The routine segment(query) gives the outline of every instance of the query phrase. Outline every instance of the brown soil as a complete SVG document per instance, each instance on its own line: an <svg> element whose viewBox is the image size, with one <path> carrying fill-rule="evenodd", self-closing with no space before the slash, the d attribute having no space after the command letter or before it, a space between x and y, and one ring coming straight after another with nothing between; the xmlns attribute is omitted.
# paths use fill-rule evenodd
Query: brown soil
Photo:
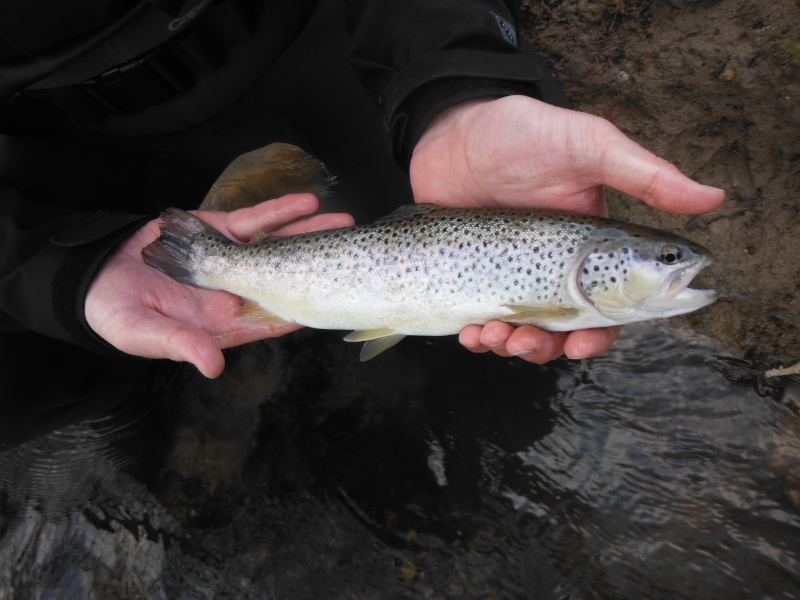
<svg viewBox="0 0 800 600"><path fill-rule="evenodd" d="M800 361L800 316L796 297L800 282L800 133L800 3L788 1L763 4L750 0L523 0L524 34L545 58L577 108L609 119L637 142L677 165L686 175L727 190L728 198L717 218L697 220L661 213L614 191L608 194L613 217L673 230L713 249L717 262L700 282L721 291L721 299L714 305L689 317L693 325L741 353L768 354L770 364L793 364Z"/></svg>

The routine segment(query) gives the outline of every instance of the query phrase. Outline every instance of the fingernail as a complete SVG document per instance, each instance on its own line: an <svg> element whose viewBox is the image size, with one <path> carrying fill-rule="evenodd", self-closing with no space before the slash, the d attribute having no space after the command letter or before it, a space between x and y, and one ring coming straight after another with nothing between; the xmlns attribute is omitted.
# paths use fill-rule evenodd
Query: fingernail
<svg viewBox="0 0 800 600"><path fill-rule="evenodd" d="M577 360L583 360L590 357L594 355L593 348L588 344L578 344L574 351L566 356L570 359Z"/></svg>

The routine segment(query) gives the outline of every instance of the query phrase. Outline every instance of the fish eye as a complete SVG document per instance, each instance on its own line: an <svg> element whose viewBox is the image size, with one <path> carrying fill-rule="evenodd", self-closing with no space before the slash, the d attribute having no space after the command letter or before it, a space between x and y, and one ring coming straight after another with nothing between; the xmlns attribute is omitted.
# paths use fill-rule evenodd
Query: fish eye
<svg viewBox="0 0 800 600"><path fill-rule="evenodd" d="M676 246L670 245L666 245L661 248L660 253L660 261L668 265L674 264L678 262L682 259L682 254L681 250Z"/></svg>

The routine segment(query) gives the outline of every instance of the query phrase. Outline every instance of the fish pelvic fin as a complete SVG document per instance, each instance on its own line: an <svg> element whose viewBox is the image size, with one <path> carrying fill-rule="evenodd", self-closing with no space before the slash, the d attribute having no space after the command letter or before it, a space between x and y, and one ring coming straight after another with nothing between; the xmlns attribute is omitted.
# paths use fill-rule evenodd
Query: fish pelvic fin
<svg viewBox="0 0 800 600"><path fill-rule="evenodd" d="M528 324L540 326L546 328L548 324L555 324L576 317L579 313L578 309L560 305L556 305L548 307L534 307L522 305L503 305L514 313L499 320L513 324Z"/></svg>
<svg viewBox="0 0 800 600"><path fill-rule="evenodd" d="M241 155L237 158L225 169L211 188L200 206L200 210L213 210L230 211L255 205L266 200L280 197L292 193L312 193L322 200L336 183L336 178L330 175L323 163L298 146L285 143L274 143Z"/></svg>
<svg viewBox="0 0 800 600"><path fill-rule="evenodd" d="M371 359L400 342L405 337L405 334L399 334L389 327L379 328L380 329L353 331L343 339L349 342L366 342L362 348L360 355L361 362L365 362Z"/></svg>
<svg viewBox="0 0 800 600"><path fill-rule="evenodd" d="M162 221L160 225L161 237L141 250L145 262L176 280L183 283L194 284L193 275L190 264L192 246L196 238L204 232L211 232L217 235L222 236L218 231L195 216L185 211L175 208L171 208L160 216Z"/></svg>

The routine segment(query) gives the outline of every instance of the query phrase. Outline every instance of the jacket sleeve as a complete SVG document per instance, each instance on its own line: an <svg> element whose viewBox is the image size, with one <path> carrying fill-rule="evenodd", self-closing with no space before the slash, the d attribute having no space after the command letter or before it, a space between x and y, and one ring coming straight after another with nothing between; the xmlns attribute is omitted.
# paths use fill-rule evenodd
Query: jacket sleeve
<svg viewBox="0 0 800 600"><path fill-rule="evenodd" d="M545 69L543 62L519 36L516 4L511 0L353 0L348 3L348 26L352 34L351 62L361 80L383 111L385 122L392 135L395 153L401 161L408 162L415 144L429 122L441 111L462 101L480 97L520 94L532 96L553 104L565 106L569 103L558 85Z"/></svg>
<svg viewBox="0 0 800 600"><path fill-rule="evenodd" d="M86 321L84 313L84 301L92 279L105 260L123 240L153 217L107 212L87 213L74 211L48 203L42 195L32 191L14 189L0 179L0 332L28 330L103 352L112 351L112 347L95 334Z"/></svg>

